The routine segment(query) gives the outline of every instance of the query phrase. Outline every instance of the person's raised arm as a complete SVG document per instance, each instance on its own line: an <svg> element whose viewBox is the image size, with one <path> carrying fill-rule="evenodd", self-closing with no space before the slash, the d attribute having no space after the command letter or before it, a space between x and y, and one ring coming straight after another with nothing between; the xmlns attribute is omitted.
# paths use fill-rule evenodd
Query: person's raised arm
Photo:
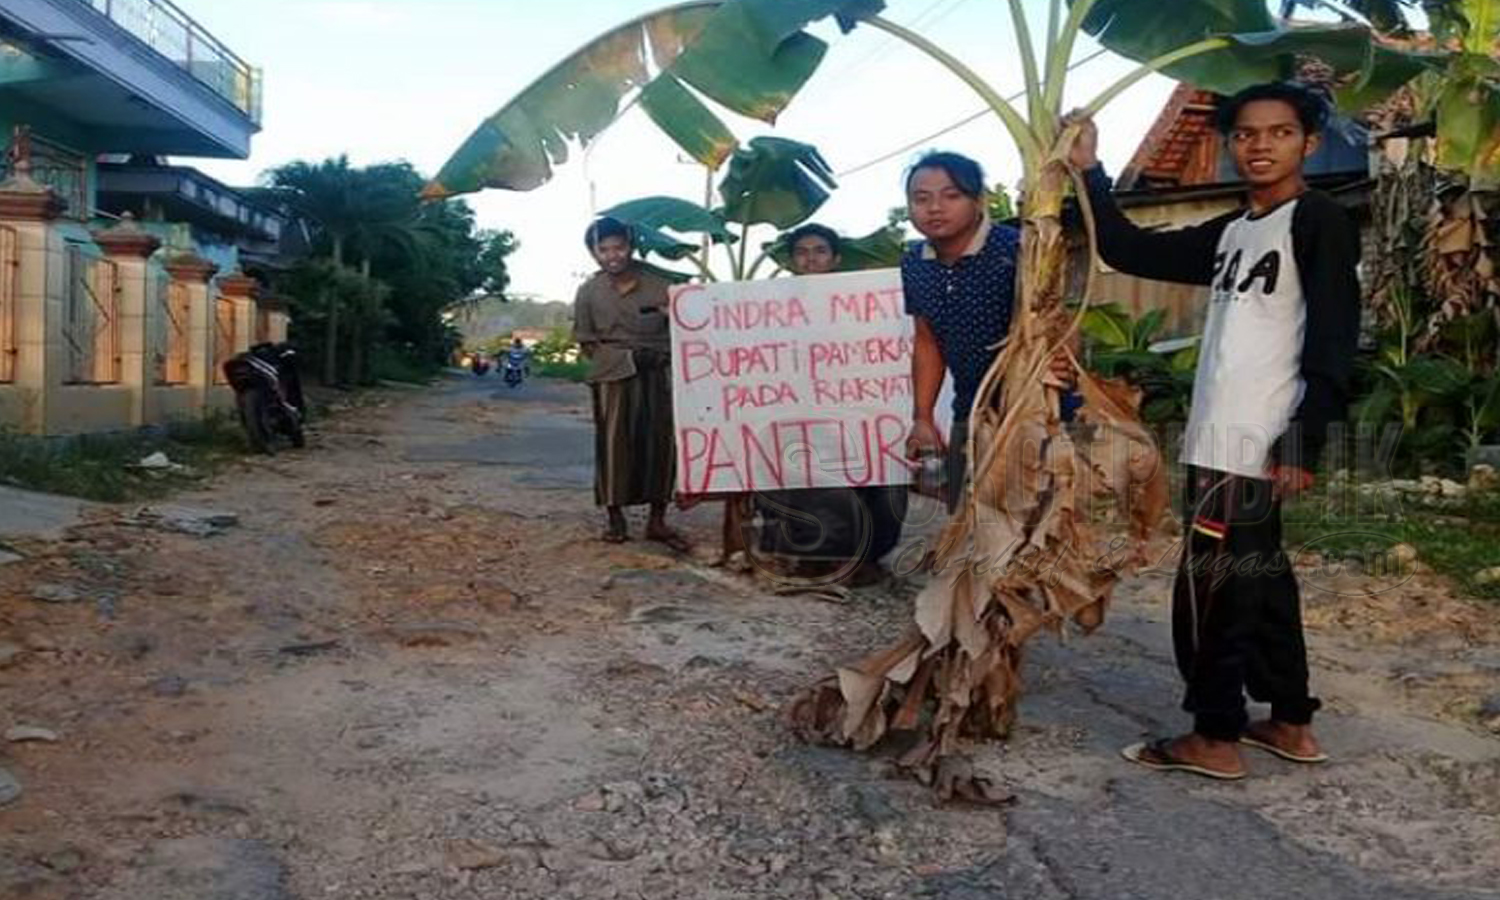
<svg viewBox="0 0 1500 900"><path fill-rule="evenodd" d="M1099 254L1111 267L1130 275L1158 280L1208 286L1214 274L1214 259L1219 239L1226 225L1241 214L1230 213L1194 226L1166 231L1154 231L1141 228L1124 215L1115 202L1112 183L1097 157L1098 129L1090 118L1079 118L1076 114L1068 116L1067 123L1079 125L1079 133L1070 151L1069 162L1083 174L1096 225Z"/></svg>

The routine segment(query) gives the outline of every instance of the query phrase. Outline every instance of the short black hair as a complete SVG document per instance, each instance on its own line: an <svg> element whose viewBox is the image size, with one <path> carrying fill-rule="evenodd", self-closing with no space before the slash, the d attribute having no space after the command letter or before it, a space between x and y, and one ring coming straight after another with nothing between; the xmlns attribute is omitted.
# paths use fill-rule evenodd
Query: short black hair
<svg viewBox="0 0 1500 900"><path fill-rule="evenodd" d="M785 246L788 252L793 251L798 243L806 238L813 237L825 240L834 255L840 255L842 251L842 240L836 231L829 227L818 223L808 223L800 226L785 235Z"/></svg>
<svg viewBox="0 0 1500 900"><path fill-rule="evenodd" d="M1325 97L1306 86L1296 82L1272 82L1251 86L1240 91L1221 103L1217 111L1217 127L1220 133L1227 136L1234 130L1239 113L1251 102L1271 100L1284 102L1293 108L1306 134L1311 135L1321 132L1326 125L1330 114L1329 103Z"/></svg>
<svg viewBox="0 0 1500 900"><path fill-rule="evenodd" d="M982 167L975 160L957 153L944 151L932 151L923 155L907 170L904 182L905 190L909 192L912 179L917 172L924 169L935 169L944 171L959 191L967 197L977 200L982 199L986 191L986 184Z"/></svg>
<svg viewBox="0 0 1500 900"><path fill-rule="evenodd" d="M613 237L622 238L628 244L632 244L632 233L628 225L612 217L606 216L598 219L589 225L585 233L585 245L591 252L605 239Z"/></svg>

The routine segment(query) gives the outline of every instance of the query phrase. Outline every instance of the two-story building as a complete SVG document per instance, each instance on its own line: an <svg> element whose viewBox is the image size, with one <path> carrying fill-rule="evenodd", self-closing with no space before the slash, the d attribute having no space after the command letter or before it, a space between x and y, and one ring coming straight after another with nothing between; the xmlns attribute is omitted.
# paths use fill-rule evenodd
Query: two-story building
<svg viewBox="0 0 1500 900"><path fill-rule="evenodd" d="M6 163L0 188L0 426L35 434L63 434L123 429L197 416L233 405L220 371L223 360L258 340L284 339L287 315L241 269L262 248L277 246L285 220L192 169L155 164L164 157L246 158L260 122L261 74L169 0L0 0L0 141Z"/></svg>

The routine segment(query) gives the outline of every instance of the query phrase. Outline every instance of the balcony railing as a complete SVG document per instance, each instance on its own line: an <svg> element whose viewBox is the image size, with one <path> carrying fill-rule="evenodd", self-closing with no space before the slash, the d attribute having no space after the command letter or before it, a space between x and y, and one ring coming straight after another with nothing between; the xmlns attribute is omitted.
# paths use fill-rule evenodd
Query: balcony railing
<svg viewBox="0 0 1500 900"><path fill-rule="evenodd" d="M171 61L232 104L258 125L261 121L262 82L260 70L249 65L169 0L79 0L110 19Z"/></svg>

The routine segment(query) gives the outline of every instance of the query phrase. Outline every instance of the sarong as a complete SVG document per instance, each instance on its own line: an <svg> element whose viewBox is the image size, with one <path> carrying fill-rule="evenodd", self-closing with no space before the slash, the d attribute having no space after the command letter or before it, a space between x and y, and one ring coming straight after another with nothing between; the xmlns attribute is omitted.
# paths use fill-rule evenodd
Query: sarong
<svg viewBox="0 0 1500 900"><path fill-rule="evenodd" d="M591 385L595 428L595 501L600 506L627 506L669 503L674 492L675 458L670 369L663 354L647 351L635 351L635 376Z"/></svg>

